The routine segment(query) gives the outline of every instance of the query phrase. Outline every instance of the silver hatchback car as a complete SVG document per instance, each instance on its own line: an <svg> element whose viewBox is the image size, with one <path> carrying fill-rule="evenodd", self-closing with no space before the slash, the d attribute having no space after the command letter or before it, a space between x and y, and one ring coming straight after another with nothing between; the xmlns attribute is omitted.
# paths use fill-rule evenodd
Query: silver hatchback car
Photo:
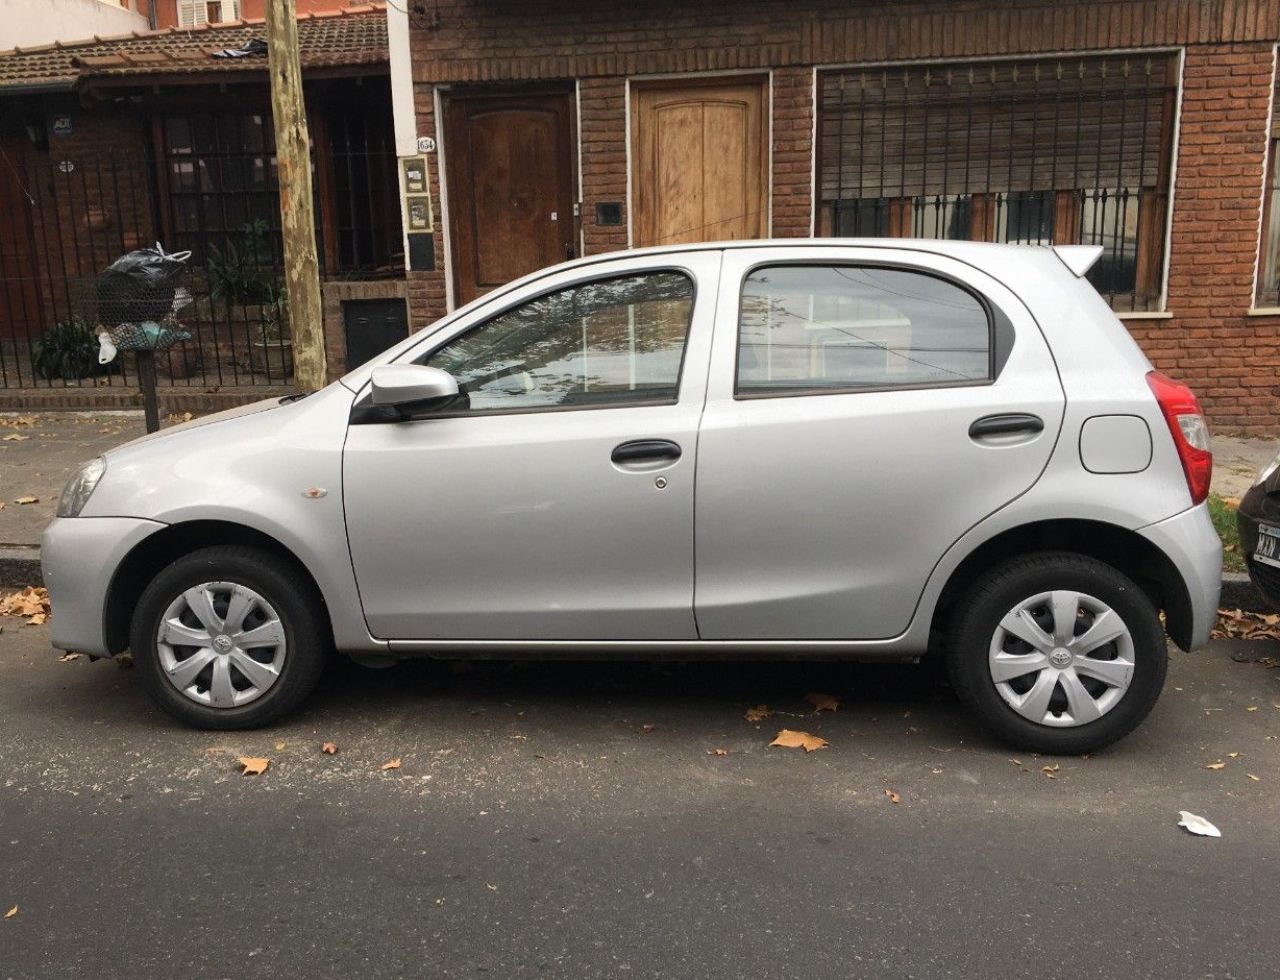
<svg viewBox="0 0 1280 980"><path fill-rule="evenodd" d="M1147 715L1163 686L1169 637L1188 651L1207 642L1219 594L1221 547L1205 508L1211 464L1206 426L1191 390L1157 373L1084 275L1101 249L913 241L799 240L671 247L600 256L544 270L482 297L314 395L260 402L142 438L89 463L69 482L41 547L56 646L102 656L130 648L149 693L171 714L201 728L243 728L275 720L308 695L332 649L373 661L420 655L917 658L940 653L961 698L993 732L1016 745L1047 752L1086 752L1126 735Z"/></svg>

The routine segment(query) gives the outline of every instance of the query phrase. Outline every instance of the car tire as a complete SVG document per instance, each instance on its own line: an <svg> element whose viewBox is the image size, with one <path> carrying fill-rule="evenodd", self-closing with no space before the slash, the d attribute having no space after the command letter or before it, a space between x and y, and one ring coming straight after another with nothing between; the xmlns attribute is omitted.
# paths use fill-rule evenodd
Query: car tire
<svg viewBox="0 0 1280 980"><path fill-rule="evenodd" d="M1016 748L1050 754L1077 754L1097 750L1127 736L1148 715L1163 688L1169 655L1158 611L1140 587L1114 567L1093 558L1066 552L1042 552L1011 560L984 574L956 603L947 636L947 667L959 698L993 734ZM1087 651L1086 647L1116 632L1115 639Z"/></svg>
<svg viewBox="0 0 1280 980"><path fill-rule="evenodd" d="M164 711L193 727L215 730L252 729L276 721L291 711L313 690L329 658L332 642L322 601L309 577L291 563L265 550L239 546L216 546L194 551L164 568L142 592L131 621L131 653L147 692ZM206 626L206 615L219 627Z"/></svg>

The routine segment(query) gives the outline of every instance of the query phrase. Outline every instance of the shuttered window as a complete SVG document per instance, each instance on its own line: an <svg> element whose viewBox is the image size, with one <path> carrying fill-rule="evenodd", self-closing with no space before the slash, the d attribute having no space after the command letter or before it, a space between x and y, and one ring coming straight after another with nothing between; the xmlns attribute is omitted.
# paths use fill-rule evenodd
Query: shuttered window
<svg viewBox="0 0 1280 980"><path fill-rule="evenodd" d="M840 69L820 74L820 234L840 236L895 236L1047 244L1102 244L1105 253L1089 277L1118 310L1156 310L1160 299L1177 76L1175 55L1137 53L1124 55Z"/></svg>
<svg viewBox="0 0 1280 980"><path fill-rule="evenodd" d="M1277 159L1280 154L1280 76L1277 76L1272 102L1272 115L1269 135L1267 180L1265 189L1260 256L1260 267L1258 271L1256 306L1266 308L1280 307L1280 163Z"/></svg>

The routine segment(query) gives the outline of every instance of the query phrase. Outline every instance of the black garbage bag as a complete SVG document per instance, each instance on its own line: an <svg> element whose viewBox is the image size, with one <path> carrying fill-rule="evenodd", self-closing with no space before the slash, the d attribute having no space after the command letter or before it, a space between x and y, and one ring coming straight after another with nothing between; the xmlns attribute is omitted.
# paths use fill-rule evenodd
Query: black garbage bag
<svg viewBox="0 0 1280 980"><path fill-rule="evenodd" d="M158 242L153 248L132 251L120 257L99 276L97 288L98 300L98 323L112 328L123 323L137 323L162 320L173 308L175 295L183 277L190 251L166 253Z"/></svg>

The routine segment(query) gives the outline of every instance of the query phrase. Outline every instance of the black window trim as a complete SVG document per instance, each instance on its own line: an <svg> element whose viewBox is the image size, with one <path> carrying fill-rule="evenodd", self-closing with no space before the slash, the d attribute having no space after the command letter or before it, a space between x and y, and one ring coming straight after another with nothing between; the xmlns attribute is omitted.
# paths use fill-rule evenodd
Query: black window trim
<svg viewBox="0 0 1280 980"><path fill-rule="evenodd" d="M992 386L997 381L1012 350L1016 335L1012 322L1004 312L975 287L949 274L905 263L879 260L863 261L844 259L821 260L811 257L806 259L766 260L753 264L743 271L738 291L737 313L733 327L735 335L733 400L740 401L779 398L849 395ZM747 280L759 270L780 267L800 267L878 269L919 274L940 280L963 290L977 301L986 315L988 328L988 377L983 379L925 384L798 387L793 390L767 390L743 391L740 378L742 329L741 318L742 300Z"/></svg>

